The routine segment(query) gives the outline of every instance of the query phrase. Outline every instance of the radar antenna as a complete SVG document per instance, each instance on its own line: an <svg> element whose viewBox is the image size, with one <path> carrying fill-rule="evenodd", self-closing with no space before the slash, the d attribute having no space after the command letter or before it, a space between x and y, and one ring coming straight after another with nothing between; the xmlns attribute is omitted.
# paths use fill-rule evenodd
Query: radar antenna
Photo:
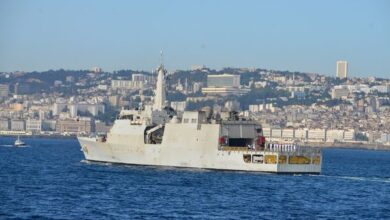
<svg viewBox="0 0 390 220"><path fill-rule="evenodd" d="M161 48L160 55L160 65L163 66L163 51Z"/></svg>

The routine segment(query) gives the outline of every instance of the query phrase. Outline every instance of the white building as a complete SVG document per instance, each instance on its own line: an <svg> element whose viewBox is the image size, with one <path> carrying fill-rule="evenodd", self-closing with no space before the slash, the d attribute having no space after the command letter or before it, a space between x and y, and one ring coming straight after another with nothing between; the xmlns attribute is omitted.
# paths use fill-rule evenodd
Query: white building
<svg viewBox="0 0 390 220"><path fill-rule="evenodd" d="M193 93L197 93L197 92L201 91L202 85L202 83L200 82L194 82L193 85Z"/></svg>
<svg viewBox="0 0 390 220"><path fill-rule="evenodd" d="M11 130L14 131L25 131L25 121L23 120L11 120Z"/></svg>
<svg viewBox="0 0 390 220"><path fill-rule="evenodd" d="M300 91L292 91L291 94L291 98L304 99L306 98L306 93L303 91L304 92Z"/></svg>
<svg viewBox="0 0 390 220"><path fill-rule="evenodd" d="M282 138L282 129L272 129L271 137L274 138Z"/></svg>
<svg viewBox="0 0 390 220"><path fill-rule="evenodd" d="M263 135L268 138L271 137L272 130L270 129L272 128L262 128L263 132Z"/></svg>
<svg viewBox="0 0 390 220"><path fill-rule="evenodd" d="M294 129L283 129L282 133L282 137L285 138L292 139L296 136L295 135Z"/></svg>
<svg viewBox="0 0 390 220"><path fill-rule="evenodd" d="M275 110L275 108L272 103L270 103L264 104L266 103L262 104L249 105L249 111L254 113L264 111L270 110L268 111L274 112Z"/></svg>
<svg viewBox="0 0 390 220"><path fill-rule="evenodd" d="M109 87L108 85L100 84L100 86L99 84L97 88L100 90L106 91L110 88Z"/></svg>
<svg viewBox="0 0 390 220"><path fill-rule="evenodd" d="M56 125L57 121L55 120L46 120L42 121L42 131L55 131L56 127Z"/></svg>
<svg viewBox="0 0 390 220"><path fill-rule="evenodd" d="M336 72L337 78L343 79L347 78L348 74L348 65L347 61L337 61L336 64Z"/></svg>
<svg viewBox="0 0 390 220"><path fill-rule="evenodd" d="M54 86L57 87L62 85L62 81L60 80L55 80L54 82Z"/></svg>
<svg viewBox="0 0 390 220"><path fill-rule="evenodd" d="M344 130L327 130L326 136L326 140L327 142L342 141L344 138Z"/></svg>
<svg viewBox="0 0 390 220"><path fill-rule="evenodd" d="M347 98L350 92L350 90L344 86L335 86L331 91L331 95L332 99L341 99L339 98L345 99Z"/></svg>
<svg viewBox="0 0 390 220"><path fill-rule="evenodd" d="M229 95L241 95L251 91L248 89L241 88L240 81L240 75L223 74L221 75L208 75L207 78L207 87L202 88L202 93L208 94L211 95L220 95L224 96Z"/></svg>
<svg viewBox="0 0 390 220"><path fill-rule="evenodd" d="M372 90L377 91L381 93L390 93L390 84L385 84L387 85L382 85L374 86L373 85Z"/></svg>
<svg viewBox="0 0 390 220"><path fill-rule="evenodd" d="M10 120L9 122L8 118L4 119L0 119L0 132L1 130L4 131L8 131L10 128Z"/></svg>
<svg viewBox="0 0 390 220"><path fill-rule="evenodd" d="M101 73L102 72L102 68L98 67L93 67L91 70L92 72L97 73Z"/></svg>
<svg viewBox="0 0 390 220"><path fill-rule="evenodd" d="M67 108L67 104L65 103L56 103L58 102L54 103L52 108L52 112L54 116L59 115L61 112Z"/></svg>
<svg viewBox="0 0 390 220"><path fill-rule="evenodd" d="M309 141L325 141L326 139L326 130L324 129L309 129L307 133L307 137Z"/></svg>
<svg viewBox="0 0 390 220"><path fill-rule="evenodd" d="M356 132L353 130L346 130L348 131L344 131L344 141L354 141L355 139Z"/></svg>
<svg viewBox="0 0 390 220"><path fill-rule="evenodd" d="M135 89L140 89L144 88L145 83L143 81L139 81L123 80L111 80L111 85L112 89L126 89L130 90Z"/></svg>
<svg viewBox="0 0 390 220"><path fill-rule="evenodd" d="M78 104L73 104L69 105L69 109L71 117L77 117L77 113L80 112L84 112L84 113L88 112L94 116L96 116L105 112L105 106L102 104L98 104L80 103L76 103Z"/></svg>
<svg viewBox="0 0 390 220"><path fill-rule="evenodd" d="M231 87L236 88L240 87L240 75L223 74L221 75L208 75L207 78L207 86L210 87Z"/></svg>
<svg viewBox="0 0 390 220"><path fill-rule="evenodd" d="M186 108L187 106L187 102L185 101L177 101L175 102L171 102L170 105L174 110L178 112L178 111L181 112L179 111L183 112Z"/></svg>
<svg viewBox="0 0 390 220"><path fill-rule="evenodd" d="M66 76L65 81L69 83L73 83L75 80L76 79L72 76Z"/></svg>
<svg viewBox="0 0 390 220"><path fill-rule="evenodd" d="M234 100L232 101L226 101L224 107L229 111L240 111L240 103L238 101Z"/></svg>
<svg viewBox="0 0 390 220"><path fill-rule="evenodd" d="M26 131L29 131L39 133L42 131L42 120L40 120L28 119L26 122Z"/></svg>
<svg viewBox="0 0 390 220"><path fill-rule="evenodd" d="M135 82L142 82L146 84L147 83L154 83L155 81L155 77L150 75L142 74L132 74L132 81Z"/></svg>
<svg viewBox="0 0 390 220"><path fill-rule="evenodd" d="M0 97L7 97L9 94L9 85L5 84L0 84Z"/></svg>
<svg viewBox="0 0 390 220"><path fill-rule="evenodd" d="M382 133L381 136L380 140L382 143L386 143L390 142L390 134L384 133Z"/></svg>

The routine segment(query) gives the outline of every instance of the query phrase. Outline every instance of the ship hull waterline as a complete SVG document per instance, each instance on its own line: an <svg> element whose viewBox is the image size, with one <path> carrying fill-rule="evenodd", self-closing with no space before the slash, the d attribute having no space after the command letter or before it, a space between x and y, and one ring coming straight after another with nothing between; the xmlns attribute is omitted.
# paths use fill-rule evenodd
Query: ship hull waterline
<svg viewBox="0 0 390 220"><path fill-rule="evenodd" d="M98 142L92 138L78 137L79 141L86 160L88 161L106 163L146 166L165 167L190 168L213 170L238 171L243 171L286 174L320 174L321 170L322 157L319 164L282 164L276 163L272 164L260 163L247 163L243 161L243 154L267 156L265 155L281 155L280 152L252 151L245 152L235 151L223 151L211 148L200 148L200 151L190 147L188 148L180 146L176 147L167 147L163 145L153 145L145 144L138 146L129 146L129 144L107 143Z"/></svg>

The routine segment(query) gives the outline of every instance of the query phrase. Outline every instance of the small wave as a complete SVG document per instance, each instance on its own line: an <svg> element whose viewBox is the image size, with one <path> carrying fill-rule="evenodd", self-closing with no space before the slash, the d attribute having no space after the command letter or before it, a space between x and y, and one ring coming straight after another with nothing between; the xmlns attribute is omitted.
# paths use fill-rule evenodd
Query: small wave
<svg viewBox="0 0 390 220"><path fill-rule="evenodd" d="M114 164L113 163L107 162L90 161L85 159L84 159L80 161L80 163L91 164L96 164L109 166Z"/></svg>
<svg viewBox="0 0 390 220"><path fill-rule="evenodd" d="M79 162L83 163L90 164L91 162L87 160L84 159Z"/></svg>
<svg viewBox="0 0 390 220"><path fill-rule="evenodd" d="M342 178L348 179L362 181L381 182L386 183L390 183L390 179L386 178L370 177L359 177L347 176Z"/></svg>
<svg viewBox="0 0 390 220"><path fill-rule="evenodd" d="M384 177L386 178L374 177L370 177L352 176L339 176L321 175L316 175L319 177L336 178L340 179L344 179L358 181L364 181L375 182L390 183L390 178ZM315 176L314 174L313 176Z"/></svg>
<svg viewBox="0 0 390 220"><path fill-rule="evenodd" d="M19 146L17 147L11 144L12 145L0 145L2 147L18 148L27 148L32 146L29 145Z"/></svg>
<svg viewBox="0 0 390 220"><path fill-rule="evenodd" d="M32 146L28 145L25 145L23 146L19 146L15 148L28 148Z"/></svg>
<svg viewBox="0 0 390 220"><path fill-rule="evenodd" d="M0 145L2 147L14 147L14 145Z"/></svg>

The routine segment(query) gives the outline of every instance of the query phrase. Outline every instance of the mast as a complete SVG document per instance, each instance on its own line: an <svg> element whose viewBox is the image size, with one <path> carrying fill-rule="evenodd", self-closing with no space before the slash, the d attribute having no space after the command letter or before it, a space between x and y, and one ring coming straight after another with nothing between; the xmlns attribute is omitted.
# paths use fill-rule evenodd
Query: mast
<svg viewBox="0 0 390 220"><path fill-rule="evenodd" d="M161 61L160 65L157 70L158 74L157 79L155 94L153 109L156 110L160 110L160 111L165 107L166 95L166 90L165 92L166 87L166 83L165 79L166 71L164 68L163 61L163 51L161 51Z"/></svg>

